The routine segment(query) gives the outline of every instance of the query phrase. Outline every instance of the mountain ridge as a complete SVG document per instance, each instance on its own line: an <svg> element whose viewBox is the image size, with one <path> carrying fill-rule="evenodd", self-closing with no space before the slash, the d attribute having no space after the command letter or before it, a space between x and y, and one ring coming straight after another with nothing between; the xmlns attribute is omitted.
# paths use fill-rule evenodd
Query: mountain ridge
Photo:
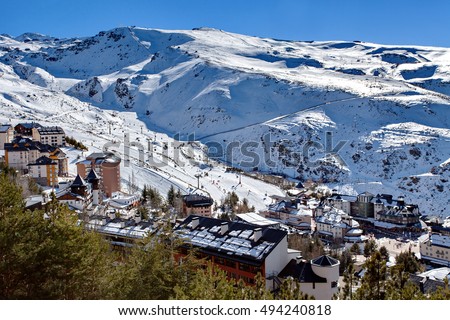
<svg viewBox="0 0 450 320"><path fill-rule="evenodd" d="M270 154L277 164L271 167L261 161L244 169L284 174L304 180L311 178L328 182L334 187L359 191L363 188L383 189L413 197L423 197L422 206L427 211L444 211L447 200L434 200L450 187L447 165L450 153L450 66L446 63L450 57L450 49L438 47L382 45L357 41L291 41L245 36L209 28L172 31L131 27L123 27L100 32L96 36L83 38L19 41L3 37L0 41L0 67L11 78L16 76L31 85L40 87L43 92L54 91L100 109L135 113L146 126L173 135L179 133L182 140L193 134L204 143L219 143L225 151L230 142L255 142L257 146L246 150L262 159ZM325 145L327 132L331 132L334 147L341 140L346 144L338 152L344 164L334 161ZM237 167L252 162L243 153L215 155L219 159ZM311 141L323 147L312 150L315 167L308 167L305 146ZM11 91L1 89L3 107L11 102ZM268 152L261 138L270 133L273 144ZM17 105L28 107L19 93Z"/></svg>

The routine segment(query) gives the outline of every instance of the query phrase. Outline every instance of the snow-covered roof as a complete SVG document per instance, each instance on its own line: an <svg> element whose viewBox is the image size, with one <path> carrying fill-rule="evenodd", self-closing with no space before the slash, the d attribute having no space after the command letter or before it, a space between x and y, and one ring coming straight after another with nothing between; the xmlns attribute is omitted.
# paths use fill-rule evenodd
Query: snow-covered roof
<svg viewBox="0 0 450 320"><path fill-rule="evenodd" d="M11 125L7 124L3 124L5 125L0 125L0 132L3 132L1 133L8 131L10 129L12 129Z"/></svg>
<svg viewBox="0 0 450 320"><path fill-rule="evenodd" d="M119 219L109 220L105 218L105 220L99 218L95 218L88 221L87 227L93 229L97 232L107 235L111 235L120 236L126 238L142 239L155 230L154 226L148 222L141 222L137 223L133 220L129 220L127 221Z"/></svg>
<svg viewBox="0 0 450 320"><path fill-rule="evenodd" d="M229 222L213 218L190 215L175 229L175 233L182 239L190 243L201 250L218 255L222 255L227 258L242 259L250 263L264 260L270 253L287 235L286 231L275 229L268 227L260 227L245 223L235 222ZM260 231L260 235L255 240L255 238Z"/></svg>
<svg viewBox="0 0 450 320"><path fill-rule="evenodd" d="M433 233L432 235L431 233L431 242L433 245L448 248L450 248L450 236L438 234Z"/></svg>
<svg viewBox="0 0 450 320"><path fill-rule="evenodd" d="M263 226L278 225L279 223L275 221L267 219L254 212L250 212L248 213L244 213L236 214L237 217L242 220L248 223L255 225Z"/></svg>
<svg viewBox="0 0 450 320"><path fill-rule="evenodd" d="M444 281L443 280L447 277L450 281L450 268L448 267L440 267L442 268L438 268L427 271L420 274L418 276L427 277L431 279Z"/></svg>
<svg viewBox="0 0 450 320"><path fill-rule="evenodd" d="M387 222L379 221L377 220L373 220L374 226L379 227L386 229L404 228L404 226L402 225L395 224Z"/></svg>

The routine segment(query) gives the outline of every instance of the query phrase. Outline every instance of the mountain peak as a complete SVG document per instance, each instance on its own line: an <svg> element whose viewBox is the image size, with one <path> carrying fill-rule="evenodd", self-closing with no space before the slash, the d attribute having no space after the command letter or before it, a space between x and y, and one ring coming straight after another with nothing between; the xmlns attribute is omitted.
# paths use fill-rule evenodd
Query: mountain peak
<svg viewBox="0 0 450 320"><path fill-rule="evenodd" d="M22 42L37 41L53 41L59 39L54 37L46 35L40 33L26 32L14 38L14 40Z"/></svg>

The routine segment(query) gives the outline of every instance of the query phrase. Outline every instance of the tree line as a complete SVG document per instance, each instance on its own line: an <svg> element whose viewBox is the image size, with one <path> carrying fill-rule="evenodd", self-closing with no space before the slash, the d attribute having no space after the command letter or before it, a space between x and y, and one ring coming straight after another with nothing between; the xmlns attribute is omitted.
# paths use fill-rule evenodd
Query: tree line
<svg viewBox="0 0 450 320"><path fill-rule="evenodd" d="M43 210L26 211L21 188L17 183L14 171L0 169L0 299L165 299L233 299L306 298L300 291L288 290L287 286L293 284L286 282L277 296L266 290L264 277L258 276L254 286L246 286L242 280L229 281L225 273L197 257L194 249L180 263L175 257L180 244L172 235L170 225L165 226L158 234L152 235L137 243L129 252L121 253L111 250L108 242L97 233L85 229L75 213L69 210L67 206L59 203L54 195ZM147 191L148 201L156 196L151 191Z"/></svg>

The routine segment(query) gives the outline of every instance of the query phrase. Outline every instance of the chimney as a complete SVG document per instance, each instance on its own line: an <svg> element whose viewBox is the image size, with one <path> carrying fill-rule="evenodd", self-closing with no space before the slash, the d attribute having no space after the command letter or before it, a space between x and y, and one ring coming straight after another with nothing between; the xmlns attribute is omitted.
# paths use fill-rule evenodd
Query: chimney
<svg viewBox="0 0 450 320"><path fill-rule="evenodd" d="M191 229L195 229L199 224L199 217L193 217L191 221Z"/></svg>
<svg viewBox="0 0 450 320"><path fill-rule="evenodd" d="M302 258L302 255L298 255L297 257L296 255L296 263L299 264L302 260L303 256Z"/></svg>
<svg viewBox="0 0 450 320"><path fill-rule="evenodd" d="M123 219L120 223L120 228L122 229L126 227L126 224L124 220Z"/></svg>
<svg viewBox="0 0 450 320"><path fill-rule="evenodd" d="M138 215L137 216L136 215L134 219L136 224L139 224L141 221L141 217L142 216Z"/></svg>
<svg viewBox="0 0 450 320"><path fill-rule="evenodd" d="M223 222L222 221L221 226L220 234L223 235L228 231L228 222Z"/></svg>
<svg viewBox="0 0 450 320"><path fill-rule="evenodd" d="M257 228L255 229L254 230L254 235L253 239L256 243L262 236L262 228Z"/></svg>
<svg viewBox="0 0 450 320"><path fill-rule="evenodd" d="M104 226L107 224L107 220L105 216L103 219L102 217L101 225Z"/></svg>

